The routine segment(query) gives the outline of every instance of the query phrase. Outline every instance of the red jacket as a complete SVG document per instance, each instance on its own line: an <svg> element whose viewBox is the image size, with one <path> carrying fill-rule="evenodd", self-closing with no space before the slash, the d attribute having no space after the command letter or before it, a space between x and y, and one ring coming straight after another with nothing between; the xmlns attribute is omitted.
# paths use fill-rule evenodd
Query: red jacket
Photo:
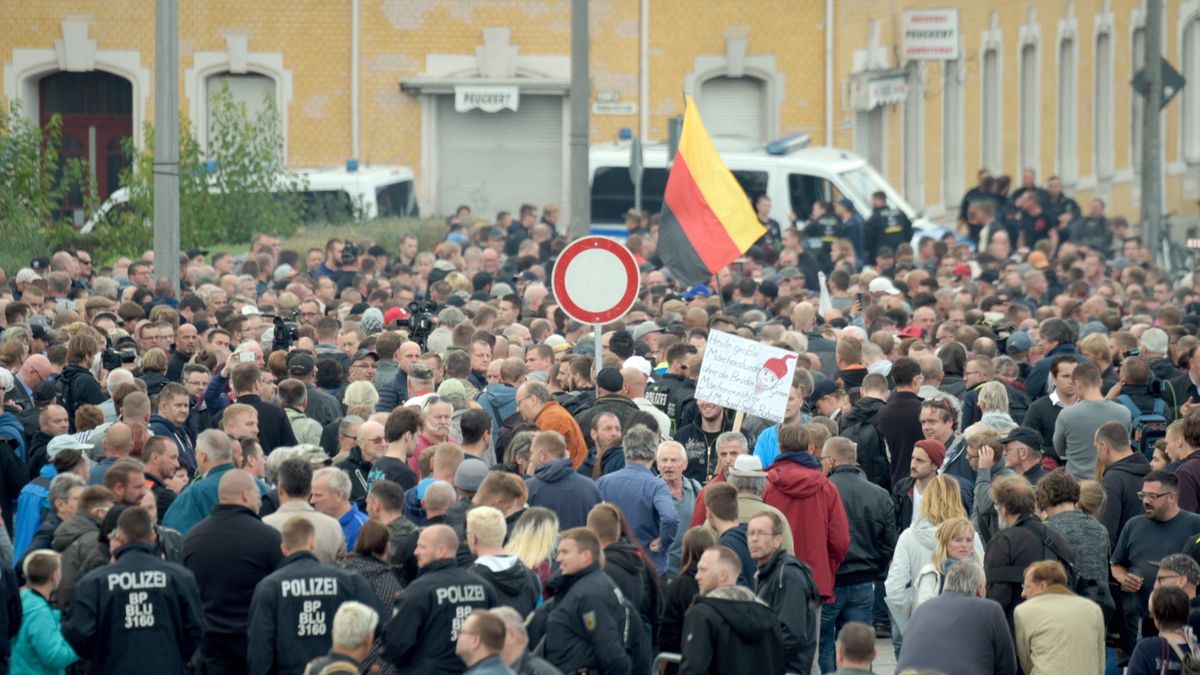
<svg viewBox="0 0 1200 675"><path fill-rule="evenodd" d="M782 511L787 517L792 528L796 557L809 565L824 602L833 603L835 596L835 575L849 548L850 536L847 515L838 490L823 473L817 460L807 452L781 454L768 470L768 483L764 495L764 501Z"/></svg>
<svg viewBox="0 0 1200 675"><path fill-rule="evenodd" d="M693 511L690 527L694 527L704 525L706 521L707 510L704 501L704 496L708 486L718 483L726 482L725 474L722 472L713 476L697 495Z"/></svg>

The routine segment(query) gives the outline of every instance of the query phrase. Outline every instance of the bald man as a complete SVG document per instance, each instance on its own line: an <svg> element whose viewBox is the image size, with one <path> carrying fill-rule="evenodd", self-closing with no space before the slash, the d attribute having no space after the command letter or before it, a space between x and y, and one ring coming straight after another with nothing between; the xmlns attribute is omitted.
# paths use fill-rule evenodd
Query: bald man
<svg viewBox="0 0 1200 675"><path fill-rule="evenodd" d="M23 411L33 407L32 397L34 388L43 382L49 381L49 379L54 373L52 365L47 357L41 354L34 353L26 359L16 374L14 388L6 394L6 400L18 405Z"/></svg>
<svg viewBox="0 0 1200 675"><path fill-rule="evenodd" d="M420 665L422 672L462 672L462 663L456 655L456 641L467 616L475 609L489 609L495 606L495 593L490 585L474 574L457 566L455 558L460 541L454 530L447 525L427 526L418 537L415 554L421 572L420 576L405 588L391 620L385 628L384 658L405 673Z"/></svg>
<svg viewBox="0 0 1200 675"><path fill-rule="evenodd" d="M629 398L640 410L649 414L658 422L660 441L670 440L670 433L671 429L670 418L663 412L649 402L645 395L648 383L647 375L640 368L629 366L620 370L624 383L622 394Z"/></svg>
<svg viewBox="0 0 1200 675"><path fill-rule="evenodd" d="M278 567L283 558L280 532L262 522L258 515L260 492L254 477L246 471L231 468L220 475L217 491L219 501L209 515L188 531L183 548L183 563L193 573L200 588L205 616L205 631L201 654L209 673L247 673L247 646L248 614L255 587ZM193 485L183 495L197 486Z"/></svg>
<svg viewBox="0 0 1200 675"><path fill-rule="evenodd" d="M114 422L108 429L104 437L103 443L104 459L93 467L89 477L89 485L99 485L103 483L104 476L110 467L119 460L129 456L132 445L132 432L130 427L122 422Z"/></svg>

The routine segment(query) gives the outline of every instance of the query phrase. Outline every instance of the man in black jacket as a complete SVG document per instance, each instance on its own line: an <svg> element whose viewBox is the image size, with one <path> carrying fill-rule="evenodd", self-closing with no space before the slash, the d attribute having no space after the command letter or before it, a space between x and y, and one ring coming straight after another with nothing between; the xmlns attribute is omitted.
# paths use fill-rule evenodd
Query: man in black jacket
<svg viewBox="0 0 1200 675"><path fill-rule="evenodd" d="M250 405L258 412L258 438L265 454L270 454L276 447L295 446L297 442L289 420L283 410L276 405L265 401L259 396L261 371L255 362L244 362L234 367L231 382L238 403Z"/></svg>
<svg viewBox="0 0 1200 675"><path fill-rule="evenodd" d="M894 250L901 244L912 240L912 224L906 214L898 208L888 205L887 196L884 192L878 191L872 194L872 213L864 225L864 244L867 264L874 266L877 250L885 246Z"/></svg>
<svg viewBox="0 0 1200 675"><path fill-rule="evenodd" d="M539 610L530 624L530 644L536 644L544 639L544 658L566 674L583 670L608 675L624 675L632 671L627 652L621 646L626 644L627 624L624 611L613 583L600 568L601 544L595 534L586 528L573 528L562 533L557 555L560 572L547 583L554 597Z"/></svg>
<svg viewBox="0 0 1200 675"><path fill-rule="evenodd" d="M782 533L785 526L777 514L770 512L763 512L753 517L748 524L748 545L759 566L755 575L756 595L770 607L778 617L781 625L788 672L807 673L811 671L817 645L821 599L810 568L782 549Z"/></svg>
<svg viewBox="0 0 1200 675"><path fill-rule="evenodd" d="M909 474L912 449L915 443L924 438L920 423L922 401L916 393L922 382L921 367L917 361L908 357L901 357L893 364L890 375L895 383L895 396L880 408L875 419L876 425L882 432L891 457L891 482L893 486Z"/></svg>
<svg viewBox="0 0 1200 675"><path fill-rule="evenodd" d="M673 437L688 420L690 416L689 412L694 406L695 381L690 378L692 366L697 349L692 344L680 343L667 348L666 359L668 366L667 373L657 378L647 393L646 399L671 419L672 427L670 433Z"/></svg>
<svg viewBox="0 0 1200 675"><path fill-rule="evenodd" d="M507 530L504 514L500 510L490 506L477 506L466 513L466 540L471 553L476 558L471 570L486 581L490 583L495 591L497 605L511 607L524 617L533 611L541 594L541 582L535 573L527 568L516 556L504 553L503 546Z"/></svg>
<svg viewBox="0 0 1200 675"><path fill-rule="evenodd" d="M219 504L212 509L212 514L190 529L184 541L183 554L184 565L192 572L203 590L205 637L202 654L208 673L241 673L246 671L248 614L254 590L260 581L275 570L283 558L280 547L281 537L277 530L261 522L258 513L261 497L253 477L247 472L234 469L222 474L219 485Z"/></svg>
<svg viewBox="0 0 1200 675"><path fill-rule="evenodd" d="M455 652L457 636L467 617L474 609L489 609L496 604L495 593L491 586L473 573L459 567L455 560L460 540L451 527L444 525L433 525L421 530L415 552L421 573L404 591L391 619L385 627L386 643L383 657L402 671L419 675L437 673L462 673L465 669Z"/></svg>
<svg viewBox="0 0 1200 675"><path fill-rule="evenodd" d="M783 637L778 616L749 589L736 585L742 566L739 556L726 546L715 546L705 551L698 564L697 577L701 592L684 616L680 673L728 673L750 675L775 675L785 672Z"/></svg>
<svg viewBox="0 0 1200 675"><path fill-rule="evenodd" d="M1109 533L1110 547L1115 549L1119 534L1129 520L1145 513L1143 502L1138 494L1141 490L1144 477L1150 473L1151 468L1145 456L1132 450L1127 429L1119 422L1107 422L1096 431L1093 444L1096 449L1097 459L1105 468L1101 481L1106 494L1105 502L1097 518Z"/></svg>
<svg viewBox="0 0 1200 675"><path fill-rule="evenodd" d="M888 492L868 481L858 465L854 442L842 437L833 437L826 442L821 456L832 464L828 478L837 488L850 524L850 549L838 568L835 580L836 601L831 605L823 605L821 619L821 637L819 644L821 673L835 670L835 652L834 643L837 634L847 622L855 621L872 624L874 603L874 585L885 578L895 547L897 532L894 505Z"/></svg>
<svg viewBox="0 0 1200 675"><path fill-rule="evenodd" d="M263 579L255 589L249 610L249 633L248 672L254 675L273 673L302 673L306 664L329 650L333 631L330 621L341 604L348 601L358 601L382 613L383 608L373 590L364 577L353 572L321 564L314 555L316 544L315 530L311 522L302 518L293 518L284 525L282 533L282 551L285 557L277 570Z"/></svg>
<svg viewBox="0 0 1200 675"><path fill-rule="evenodd" d="M81 332L70 339L67 348L68 352L67 356L68 364L63 370L60 379L63 395L63 404L67 411L70 430L73 434L76 430L74 424L75 411L80 405L89 404L98 405L107 399L101 390L97 381L92 375L89 369L95 356L101 349L99 342L90 334Z"/></svg>
<svg viewBox="0 0 1200 675"><path fill-rule="evenodd" d="M200 642L203 628L200 599L195 578L187 569L160 559L155 546L156 536L153 519L142 507L129 507L119 517L113 539L117 545L114 563L90 572L78 584L69 619L63 624L63 634L77 654L91 662L91 673L143 672L182 674Z"/></svg>
<svg viewBox="0 0 1200 675"><path fill-rule="evenodd" d="M607 412L616 415L621 424L622 430L627 430L626 420L639 410L636 404L629 398L620 393L624 388L624 379L619 368L610 367L601 369L595 378L597 396L592 406L576 415L576 419L581 429L587 430L591 428L591 421L598 413Z"/></svg>
<svg viewBox="0 0 1200 675"><path fill-rule="evenodd" d="M889 395L886 378L876 373L865 376L861 389L862 397L840 421L840 435L854 442L856 446L857 461L869 481L885 490L891 490L891 468L889 464L887 446L884 436L876 422L876 417Z"/></svg>

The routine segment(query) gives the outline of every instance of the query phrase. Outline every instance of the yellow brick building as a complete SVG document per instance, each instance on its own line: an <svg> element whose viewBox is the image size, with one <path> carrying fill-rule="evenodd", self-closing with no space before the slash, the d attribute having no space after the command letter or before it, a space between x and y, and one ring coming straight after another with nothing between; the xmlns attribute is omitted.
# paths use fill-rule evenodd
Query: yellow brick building
<svg viewBox="0 0 1200 675"><path fill-rule="evenodd" d="M612 141L624 127L655 141L665 139L668 118L682 113L684 91L694 92L711 132L764 141L797 131L867 157L912 204L934 218L949 216L980 166L1016 176L1023 165L1037 167L1039 178L1060 173L1082 204L1094 194L1107 198L1114 213L1136 215L1139 194L1134 130L1138 117L1130 87L1144 10L1136 0L697 0L593 0L590 4L591 142ZM355 157L363 164L408 165L416 172L423 212L445 212L462 202L487 215L523 202L567 202L570 0L258 0L180 0L180 105L205 141L208 95L224 84L252 107L271 94L282 114L290 166L336 167ZM150 0L69 0L54 3L0 0L0 99L19 102L30 117L67 112L72 153L93 159L103 189L113 189L120 158L113 141L153 119L154 3ZM1194 215L1200 186L1200 0L1166 0L1164 56L1191 82L1164 112L1166 211ZM957 9L957 55L953 60L901 61L903 11Z"/></svg>

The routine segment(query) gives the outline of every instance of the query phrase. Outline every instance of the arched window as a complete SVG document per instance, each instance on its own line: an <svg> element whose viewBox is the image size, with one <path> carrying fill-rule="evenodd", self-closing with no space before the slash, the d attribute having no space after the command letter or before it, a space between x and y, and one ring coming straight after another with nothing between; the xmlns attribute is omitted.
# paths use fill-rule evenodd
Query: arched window
<svg viewBox="0 0 1200 675"><path fill-rule="evenodd" d="M215 114L214 101L227 86L233 102L238 105L244 105L251 120L270 105L276 105L276 83L274 78L266 75L255 73L236 74L225 72L209 76L206 81L207 104L205 118L205 124L209 139L213 138L212 131Z"/></svg>
<svg viewBox="0 0 1200 675"><path fill-rule="evenodd" d="M767 142L766 100L767 92L766 84L762 79L749 75L740 77L718 76L707 79L701 84L697 102L705 127L711 136L747 138L756 142Z"/></svg>
<svg viewBox="0 0 1200 675"><path fill-rule="evenodd" d="M1057 164L1060 177L1064 183L1073 184L1078 178L1078 111L1076 69L1076 50L1074 38L1064 38L1059 45L1058 101L1057 128Z"/></svg>
<svg viewBox="0 0 1200 675"><path fill-rule="evenodd" d="M1003 173L1002 154L1003 131L1001 127L1001 113L1002 109L999 50L990 47L984 52L982 71L982 121L981 128L982 166L997 174Z"/></svg>
<svg viewBox="0 0 1200 675"><path fill-rule="evenodd" d="M1018 133L1019 161L1018 174L1026 168L1038 168L1038 133L1040 121L1038 107L1038 50L1036 44L1029 43L1022 46L1020 53L1019 128Z"/></svg>
<svg viewBox="0 0 1200 675"><path fill-rule="evenodd" d="M1112 42L1109 32L1102 32L1097 35L1095 46L1095 68L1093 146L1094 152L1095 174L1099 180L1109 180L1114 174L1113 159L1113 75Z"/></svg>

